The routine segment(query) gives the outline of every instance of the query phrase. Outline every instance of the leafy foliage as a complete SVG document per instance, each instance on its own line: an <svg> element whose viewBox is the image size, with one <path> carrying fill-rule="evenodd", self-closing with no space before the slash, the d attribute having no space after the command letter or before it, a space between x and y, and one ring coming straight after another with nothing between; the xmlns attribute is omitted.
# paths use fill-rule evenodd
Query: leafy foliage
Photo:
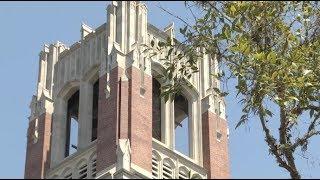
<svg viewBox="0 0 320 180"><path fill-rule="evenodd" d="M174 39L169 39L165 42L159 42L156 46L154 42L147 49L153 55L166 54L161 60L165 61L166 73L163 77L166 82L170 82L163 90L163 96L168 100L171 95L179 92L181 85L186 83L185 78L190 78L192 73L198 72L197 64L204 54L217 59L220 64L226 65L232 74L232 78L237 78L237 83L236 87L238 94L242 96L243 114L235 128L248 121L250 114L258 116L260 120L270 152L276 159L279 166L287 170L293 178L301 178L295 164L294 153L299 146L306 151L309 140L312 136L320 134L317 128L319 124L320 109L320 12L318 2L297 2L281 1L277 2L267 1L260 2L212 1L203 1L199 2L186 2L186 5L192 3L196 5L205 12L204 16L196 18L196 23L191 25L184 21L187 25L179 31L184 35L185 41L181 43ZM295 136L292 132L293 127L299 129L299 119L305 111L310 113L307 131L301 136ZM272 134L268 126L268 119L279 120L280 124L278 138ZM266 102L274 103L279 108L280 118L273 117L274 112L267 108ZM223 71L212 76L221 80L226 77ZM225 91L221 93L217 87L215 90L222 96L228 95Z"/></svg>

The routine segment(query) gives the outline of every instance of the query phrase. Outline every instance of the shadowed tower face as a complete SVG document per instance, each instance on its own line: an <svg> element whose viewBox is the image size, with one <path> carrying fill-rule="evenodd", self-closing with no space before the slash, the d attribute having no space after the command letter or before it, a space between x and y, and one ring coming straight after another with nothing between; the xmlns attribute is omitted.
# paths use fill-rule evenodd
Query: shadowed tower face
<svg viewBox="0 0 320 180"><path fill-rule="evenodd" d="M154 78L152 78L152 116L152 137L158 140L159 141L161 141L161 100L160 96L161 92L161 86L159 82Z"/></svg>
<svg viewBox="0 0 320 180"><path fill-rule="evenodd" d="M93 95L92 118L92 132L91 141L93 141L97 139L98 117L98 113L99 97L99 79L94 83L93 88Z"/></svg>
<svg viewBox="0 0 320 180"><path fill-rule="evenodd" d="M191 86L182 86L182 92L165 102L161 95L161 87L173 82L165 82L159 79L159 75L164 75L166 67L160 56L151 57L143 51L143 44L150 44L152 40L157 43L168 38L174 38L174 24L170 24L163 31L148 23L147 14L147 8L144 3L136 1L113 1L108 5L106 13L107 18L105 23L94 29L82 23L80 31L81 35L80 40L69 47L60 42L44 46L39 55L39 73L36 95L33 96L30 106L31 110L29 121L25 171L25 178L60 178L64 179L103 178L229 178L228 141L228 130L223 99L214 94L213 88L219 88L219 82L210 75L218 72L216 59L205 54L198 64L199 71L186 80Z"/></svg>

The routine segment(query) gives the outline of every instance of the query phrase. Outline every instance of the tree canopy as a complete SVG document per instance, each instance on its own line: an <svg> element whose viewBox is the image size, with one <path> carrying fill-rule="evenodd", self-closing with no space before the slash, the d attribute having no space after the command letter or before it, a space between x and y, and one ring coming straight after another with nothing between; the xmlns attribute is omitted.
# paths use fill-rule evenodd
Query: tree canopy
<svg viewBox="0 0 320 180"><path fill-rule="evenodd" d="M226 67L212 76L224 82L229 78L236 78L238 84L234 87L237 91L238 95L242 97L241 101L243 113L236 128L249 120L249 115L254 115L258 117L270 152L275 158L279 166L288 171L292 178L302 178L295 164L294 152L299 148L303 151L307 150L309 138L320 134L319 126L320 108L320 13L318 2L297 2L281 1L277 2L267 1L250 2L224 1L201 1L197 2L186 2L186 8L189 3L195 5L204 12L202 17L195 17L196 22L192 24L177 17L185 23L185 27L179 30L185 39L182 43L175 39L168 38L166 42L153 43L145 49L152 56L161 53L166 53L164 59L167 73L161 77L170 83L163 87L163 95L167 101L169 96L179 93L182 84L188 84L186 79L190 78L192 73L198 72L197 62L201 60L203 54L207 54L212 58L218 60L219 64ZM309 113L308 127L304 133L294 133L294 129L302 130L300 119L304 113ZM268 125L269 121L279 121L278 133L273 134ZM273 116L276 112L272 111L266 104L275 104L280 117ZM225 96L229 92L223 92L218 88L213 89L221 96ZM226 77L226 71L230 72L231 76Z"/></svg>

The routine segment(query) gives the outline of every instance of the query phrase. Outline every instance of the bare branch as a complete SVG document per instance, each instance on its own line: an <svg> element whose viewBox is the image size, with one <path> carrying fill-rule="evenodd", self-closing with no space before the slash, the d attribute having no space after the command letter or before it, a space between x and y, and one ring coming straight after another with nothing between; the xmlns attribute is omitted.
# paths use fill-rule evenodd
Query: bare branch
<svg viewBox="0 0 320 180"><path fill-rule="evenodd" d="M178 19L188 26L188 27L192 28L192 26L183 19L180 17L176 15L175 15L162 7L160 4L160 6L156 5L158 7L172 16Z"/></svg>

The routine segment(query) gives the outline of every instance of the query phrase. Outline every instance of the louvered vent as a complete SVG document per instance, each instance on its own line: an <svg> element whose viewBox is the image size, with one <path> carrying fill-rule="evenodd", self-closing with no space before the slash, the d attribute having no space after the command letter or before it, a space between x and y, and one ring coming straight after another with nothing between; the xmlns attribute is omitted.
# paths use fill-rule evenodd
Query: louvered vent
<svg viewBox="0 0 320 180"><path fill-rule="evenodd" d="M92 162L91 167L92 167L91 171L92 177L96 177L96 158L95 156L92 160Z"/></svg>
<svg viewBox="0 0 320 180"><path fill-rule="evenodd" d="M87 177L87 164L83 164L85 165L80 166L79 171L79 179L86 179Z"/></svg>
<svg viewBox="0 0 320 180"><path fill-rule="evenodd" d="M163 169L161 170L163 170L162 175L163 173L163 179L173 179L173 170L170 164L168 163L164 163L163 165Z"/></svg>
<svg viewBox="0 0 320 180"><path fill-rule="evenodd" d="M184 171L185 170L180 170L179 173L179 179L189 179L189 177L188 172Z"/></svg>
<svg viewBox="0 0 320 180"><path fill-rule="evenodd" d="M156 157L154 156L156 155L152 155L152 175L153 179L158 179L159 177L159 163Z"/></svg>
<svg viewBox="0 0 320 180"><path fill-rule="evenodd" d="M64 179L72 179L72 173L71 172L67 174L64 176Z"/></svg>

